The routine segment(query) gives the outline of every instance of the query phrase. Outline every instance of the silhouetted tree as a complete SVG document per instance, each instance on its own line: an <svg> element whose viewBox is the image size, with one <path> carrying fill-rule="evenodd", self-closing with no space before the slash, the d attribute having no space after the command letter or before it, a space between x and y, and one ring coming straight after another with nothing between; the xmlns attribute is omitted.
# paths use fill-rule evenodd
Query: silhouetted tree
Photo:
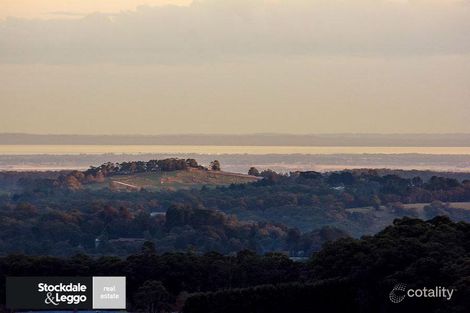
<svg viewBox="0 0 470 313"><path fill-rule="evenodd" d="M215 160L210 163L210 169L213 171L219 171L221 170L221 166L219 161L217 160Z"/></svg>
<svg viewBox="0 0 470 313"><path fill-rule="evenodd" d="M260 174L260 173L257 168L253 167L250 167L249 172L248 170L248 175L257 176L261 175Z"/></svg>
<svg viewBox="0 0 470 313"><path fill-rule="evenodd" d="M140 312L153 313L157 313L166 311L169 307L170 297L169 293L164 286L161 281L148 280L140 287L134 295L134 299L137 307Z"/></svg>

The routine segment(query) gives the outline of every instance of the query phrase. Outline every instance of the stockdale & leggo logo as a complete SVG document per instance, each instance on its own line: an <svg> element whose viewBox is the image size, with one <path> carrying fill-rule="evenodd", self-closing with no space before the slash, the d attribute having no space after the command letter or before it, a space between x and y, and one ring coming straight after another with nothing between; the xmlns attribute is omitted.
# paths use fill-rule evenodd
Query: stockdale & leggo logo
<svg viewBox="0 0 470 313"><path fill-rule="evenodd" d="M44 283L38 283L38 292L45 294L45 298L44 303L56 306L60 305L61 303L65 303L69 305L77 305L81 303L85 303L87 301L87 297L85 294L87 290L87 286L79 283L75 284L71 283L67 284L60 283L55 285Z"/></svg>
<svg viewBox="0 0 470 313"><path fill-rule="evenodd" d="M393 288L389 295L389 298L391 302L396 304L400 303L406 299L404 298L440 298L444 299L448 301L451 300L456 290L457 289L450 289L442 286L438 286L431 288L424 287L415 289L407 288L407 285L402 283L397 283Z"/></svg>
<svg viewBox="0 0 470 313"><path fill-rule="evenodd" d="M15 310L80 310L102 309L121 310L126 309L126 277L122 276L114 277L101 276L97 277L6 277L6 307Z"/></svg>

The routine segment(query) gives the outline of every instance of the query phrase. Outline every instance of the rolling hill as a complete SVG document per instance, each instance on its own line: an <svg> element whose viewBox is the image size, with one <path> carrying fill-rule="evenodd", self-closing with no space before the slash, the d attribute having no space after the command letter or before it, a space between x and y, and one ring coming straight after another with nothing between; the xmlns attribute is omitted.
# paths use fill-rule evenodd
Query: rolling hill
<svg viewBox="0 0 470 313"><path fill-rule="evenodd" d="M172 190L200 188L204 186L224 186L232 184L240 184L253 182L258 180L258 177L236 173L220 171L210 171L201 169L191 168L191 169L166 172L154 172L138 173L126 175L116 175L104 178L104 181L86 185L86 188L96 189L107 188L116 191L134 191L143 189L150 190Z"/></svg>

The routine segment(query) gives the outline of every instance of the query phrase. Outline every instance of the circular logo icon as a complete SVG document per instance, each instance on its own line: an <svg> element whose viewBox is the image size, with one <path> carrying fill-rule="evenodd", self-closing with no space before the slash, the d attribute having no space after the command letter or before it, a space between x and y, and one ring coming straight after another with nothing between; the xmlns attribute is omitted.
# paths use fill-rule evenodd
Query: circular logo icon
<svg viewBox="0 0 470 313"><path fill-rule="evenodd" d="M406 295L405 290L406 292L406 284L398 283L400 284L396 284L392 290L389 295L389 298L392 303L399 303L403 301Z"/></svg>

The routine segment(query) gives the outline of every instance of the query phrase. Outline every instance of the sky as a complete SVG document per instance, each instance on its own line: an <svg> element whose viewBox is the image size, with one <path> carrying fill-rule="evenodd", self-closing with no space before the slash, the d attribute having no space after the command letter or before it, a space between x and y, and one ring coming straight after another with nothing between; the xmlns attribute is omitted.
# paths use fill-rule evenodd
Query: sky
<svg viewBox="0 0 470 313"><path fill-rule="evenodd" d="M466 0L208 0L0 0L0 132L19 132L49 134L134 134L241 133L470 133L470 2Z"/></svg>

